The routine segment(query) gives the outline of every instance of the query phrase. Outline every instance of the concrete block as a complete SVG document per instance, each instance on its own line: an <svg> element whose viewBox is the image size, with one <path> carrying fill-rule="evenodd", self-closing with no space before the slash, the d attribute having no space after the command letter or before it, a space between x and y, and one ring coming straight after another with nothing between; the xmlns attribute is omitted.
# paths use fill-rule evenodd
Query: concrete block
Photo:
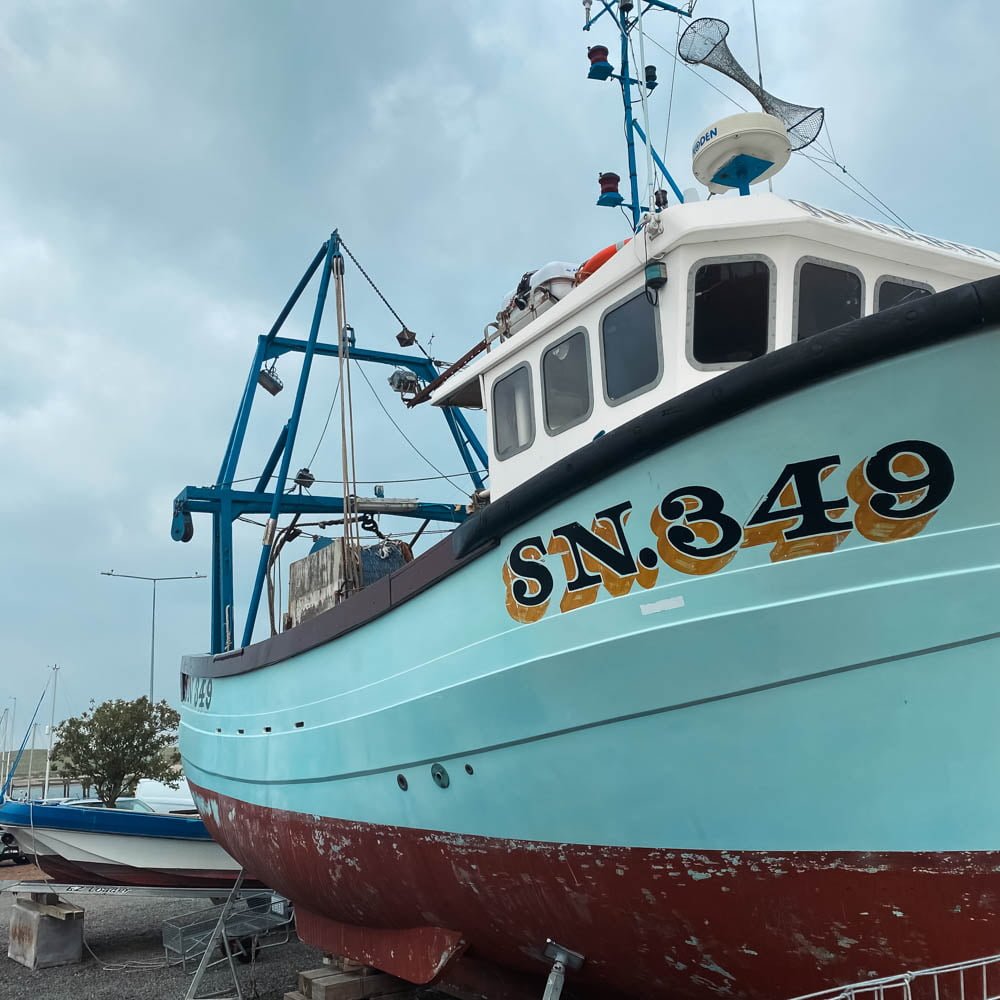
<svg viewBox="0 0 1000 1000"><path fill-rule="evenodd" d="M11 910L9 933L8 957L32 970L77 963L82 960L83 946L84 912L81 908L58 900L54 903L16 897Z"/></svg>

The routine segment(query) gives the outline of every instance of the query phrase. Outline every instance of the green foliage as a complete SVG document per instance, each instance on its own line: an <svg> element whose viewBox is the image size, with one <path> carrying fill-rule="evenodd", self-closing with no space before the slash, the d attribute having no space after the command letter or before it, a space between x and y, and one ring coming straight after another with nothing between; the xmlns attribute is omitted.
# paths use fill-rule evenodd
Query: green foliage
<svg viewBox="0 0 1000 1000"><path fill-rule="evenodd" d="M97 705L92 701L89 710L60 724L56 729L53 757L58 773L77 778L92 786L104 804L113 808L116 798L133 789L140 778L150 778L177 788L179 755L175 747L180 716L164 699L154 705L144 696L132 701L116 699Z"/></svg>

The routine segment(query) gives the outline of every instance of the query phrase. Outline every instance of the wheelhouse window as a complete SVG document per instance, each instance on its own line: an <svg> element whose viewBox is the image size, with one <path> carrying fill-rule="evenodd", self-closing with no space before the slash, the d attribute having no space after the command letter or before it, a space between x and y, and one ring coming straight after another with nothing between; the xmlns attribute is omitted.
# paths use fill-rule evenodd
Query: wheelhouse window
<svg viewBox="0 0 1000 1000"><path fill-rule="evenodd" d="M857 271L841 265L818 262L806 259L799 263L797 280L796 339L801 340L862 317L863 287L861 276Z"/></svg>
<svg viewBox="0 0 1000 1000"><path fill-rule="evenodd" d="M875 296L876 300L875 311L877 312L903 304L910 303L934 293L929 285L891 277L882 277L877 281Z"/></svg>
<svg viewBox="0 0 1000 1000"><path fill-rule="evenodd" d="M502 460L510 457L528 448L534 440L534 420L531 393L531 377L528 365L522 365L495 382L492 389L494 441L496 456Z"/></svg>
<svg viewBox="0 0 1000 1000"><path fill-rule="evenodd" d="M546 428L550 433L555 434L585 420L592 410L592 396L587 331L578 330L546 350L542 362L542 389Z"/></svg>
<svg viewBox="0 0 1000 1000"><path fill-rule="evenodd" d="M766 353L770 342L773 290L773 269L766 260L745 258L710 261L696 265L693 278L693 296L689 284L689 310L691 329L690 358L696 365L709 367L728 366L751 360Z"/></svg>
<svg viewBox="0 0 1000 1000"><path fill-rule="evenodd" d="M601 324L601 347L604 375L604 389L608 402L615 405L643 392L657 383L662 373L656 310L644 291L604 314Z"/></svg>

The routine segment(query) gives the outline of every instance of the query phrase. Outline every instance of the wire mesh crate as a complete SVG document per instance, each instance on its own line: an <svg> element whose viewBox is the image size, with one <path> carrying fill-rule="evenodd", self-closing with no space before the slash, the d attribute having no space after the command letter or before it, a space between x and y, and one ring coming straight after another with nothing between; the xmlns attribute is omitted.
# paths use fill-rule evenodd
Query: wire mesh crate
<svg viewBox="0 0 1000 1000"><path fill-rule="evenodd" d="M181 964L186 973L189 961L197 962L209 946L220 919L225 912L224 933L234 954L246 962L259 949L288 943L294 918L290 902L277 894L260 892L246 894L234 901L226 912L227 903L223 902L183 913L163 921L162 938L166 959L169 964ZM224 961L223 955L217 961Z"/></svg>

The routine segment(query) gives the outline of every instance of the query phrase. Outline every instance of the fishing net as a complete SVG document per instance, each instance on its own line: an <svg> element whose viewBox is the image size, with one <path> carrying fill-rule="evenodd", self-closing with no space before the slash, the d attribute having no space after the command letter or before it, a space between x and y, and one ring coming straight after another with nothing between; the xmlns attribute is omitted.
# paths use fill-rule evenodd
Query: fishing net
<svg viewBox="0 0 1000 1000"><path fill-rule="evenodd" d="M726 43L729 27L725 21L713 18L703 18L692 22L678 41L678 54L686 63L706 65L728 76L755 96L764 111L779 119L785 125L792 151L805 148L817 138L823 126L824 109L793 104L771 95L746 73L730 51Z"/></svg>

